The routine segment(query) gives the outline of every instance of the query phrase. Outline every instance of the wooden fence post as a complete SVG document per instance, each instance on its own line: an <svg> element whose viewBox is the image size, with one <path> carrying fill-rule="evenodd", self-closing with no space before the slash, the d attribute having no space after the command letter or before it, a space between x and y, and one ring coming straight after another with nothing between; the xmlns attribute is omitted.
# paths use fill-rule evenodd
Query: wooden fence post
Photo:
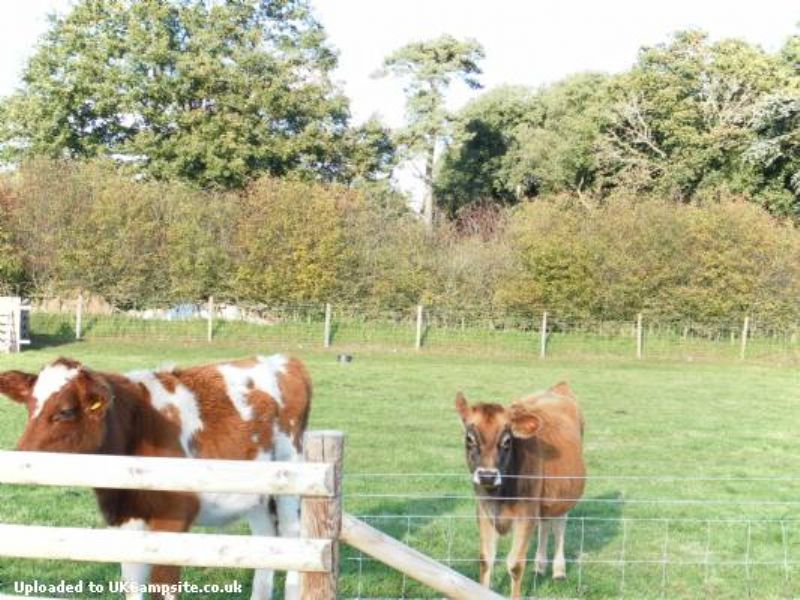
<svg viewBox="0 0 800 600"><path fill-rule="evenodd" d="M636 337L636 358L640 361L643 357L643 340L642 317L641 311L637 316Z"/></svg>
<svg viewBox="0 0 800 600"><path fill-rule="evenodd" d="M75 334L76 340L80 340L81 338L83 303L83 297L82 292L79 292L77 299L76 305L75 328Z"/></svg>
<svg viewBox="0 0 800 600"><path fill-rule="evenodd" d="M331 333L332 311L332 306L330 303L326 303L325 308L324 336L323 343L325 348L329 348L331 344Z"/></svg>
<svg viewBox="0 0 800 600"><path fill-rule="evenodd" d="M546 357L547 327L548 317L547 311L543 311L540 329L540 358L543 359Z"/></svg>
<svg viewBox="0 0 800 600"><path fill-rule="evenodd" d="M316 431L307 433L304 439L304 458L306 462L324 462L334 465L334 497L304 497L301 502L301 538L332 539L332 554L331 571L326 573L300 573L300 597L304 600L335 600L337 591L339 553L338 542L341 530L342 518L342 507L341 488L343 449L344 438L343 433L336 431Z"/></svg>
<svg viewBox="0 0 800 600"><path fill-rule="evenodd" d="M209 296L208 300L207 313L208 311L207 320L208 324L207 329L207 341L212 343L213 337L213 318L214 304L214 300L213 296Z"/></svg>
<svg viewBox="0 0 800 600"><path fill-rule="evenodd" d="M747 341L748 335L749 337L750 320L749 316L745 316L744 319L741 336L740 359L744 360L746 352Z"/></svg>
<svg viewBox="0 0 800 600"><path fill-rule="evenodd" d="M422 346L423 319L423 305L419 304L421 305L417 305L416 335L415 346L415 350L420 350Z"/></svg>

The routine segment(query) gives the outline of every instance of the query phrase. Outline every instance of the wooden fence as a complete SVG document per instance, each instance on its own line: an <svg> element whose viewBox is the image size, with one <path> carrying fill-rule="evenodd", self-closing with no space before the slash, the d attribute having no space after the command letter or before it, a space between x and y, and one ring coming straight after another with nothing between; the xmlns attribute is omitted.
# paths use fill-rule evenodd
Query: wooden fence
<svg viewBox="0 0 800 600"><path fill-rule="evenodd" d="M0 524L0 557L134 563L300 571L300 593L302 600L330 600L337 596L339 540L454 599L501 599L475 582L342 512L341 478L344 435L338 432L309 432L304 441L305 462L295 463L62 454L33 452L0 452L0 483L196 492L296 495L301 497L301 534L299 538L210 534L151 532Z"/></svg>

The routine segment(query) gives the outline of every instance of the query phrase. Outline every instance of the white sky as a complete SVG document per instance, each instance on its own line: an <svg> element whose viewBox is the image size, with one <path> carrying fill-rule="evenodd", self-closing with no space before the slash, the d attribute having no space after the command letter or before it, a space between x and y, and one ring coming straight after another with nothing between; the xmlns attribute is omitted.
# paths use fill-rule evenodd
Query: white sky
<svg viewBox="0 0 800 600"><path fill-rule="evenodd" d="M614 72L630 67L640 46L663 42L676 30L697 27L708 31L714 39L736 36L774 51L795 31L800 17L800 0L663 0L655 2L637 0L311 0L332 44L340 51L340 64L335 76L350 98L355 123L378 113L393 128L402 123L404 110L401 83L370 77L386 54L410 41L430 38L444 33L477 39L486 50L482 81L487 88L506 83L538 86L578 71L595 70ZM0 6L0 96L8 94L19 85L19 74L37 39L46 30L46 15L51 11L65 12L71 4L71 0L2 1ZM450 94L451 108L456 108L475 95L458 84Z"/></svg>

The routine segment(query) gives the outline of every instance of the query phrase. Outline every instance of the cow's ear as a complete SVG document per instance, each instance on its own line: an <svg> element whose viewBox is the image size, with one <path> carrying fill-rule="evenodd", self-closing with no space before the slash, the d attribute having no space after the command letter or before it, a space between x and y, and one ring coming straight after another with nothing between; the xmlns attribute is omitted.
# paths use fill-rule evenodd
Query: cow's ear
<svg viewBox="0 0 800 600"><path fill-rule="evenodd" d="M542 422L541 417L523 406L518 404L513 404L509 409L512 435L517 438L526 439L533 437L539 432L542 426Z"/></svg>
<svg viewBox="0 0 800 600"><path fill-rule="evenodd" d="M93 394L88 396L84 400L84 410L87 417L98 419L103 418L110 404L110 397L105 394Z"/></svg>
<svg viewBox="0 0 800 600"><path fill-rule="evenodd" d="M20 371L14 370L0 373L0 393L17 402L28 404L33 398L32 391L38 376Z"/></svg>
<svg viewBox="0 0 800 600"><path fill-rule="evenodd" d="M102 418L110 405L113 396L109 387L103 378L97 376L92 372L81 367L77 379L81 390L80 395L82 407L87 417L92 418Z"/></svg>
<svg viewBox="0 0 800 600"><path fill-rule="evenodd" d="M549 391L557 395L569 397L573 397L574 395L571 389L566 381L561 381L551 387Z"/></svg>
<svg viewBox="0 0 800 600"><path fill-rule="evenodd" d="M468 403L466 399L460 390L456 395L455 400L455 404L456 410L461 418L462 422L466 424L467 419L469 415L469 407Z"/></svg>

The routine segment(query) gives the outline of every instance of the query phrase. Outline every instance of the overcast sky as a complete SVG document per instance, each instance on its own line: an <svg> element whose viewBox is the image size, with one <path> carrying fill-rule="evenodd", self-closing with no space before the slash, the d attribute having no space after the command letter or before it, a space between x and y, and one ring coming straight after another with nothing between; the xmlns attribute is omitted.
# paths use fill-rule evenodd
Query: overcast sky
<svg viewBox="0 0 800 600"><path fill-rule="evenodd" d="M386 54L410 41L433 37L444 33L477 39L486 50L482 81L486 87L509 83L538 86L578 71L593 70L616 72L631 66L639 47L664 42L673 31L694 27L708 31L714 39L738 37L775 51L796 29L800 16L800 0L665 0L653 2L642 0L341 0L311 0L318 17L326 29L331 43L339 50L339 67L335 75L351 100L353 115L357 123L377 113L392 127L403 123L403 98L400 84L389 80L375 80L370 77ZM48 12L65 12L73 2L69 0L27 0L0 4L0 97L17 88L21 69L46 25ZM461 87L454 88L450 95L450 107L457 108L476 94Z"/></svg>

